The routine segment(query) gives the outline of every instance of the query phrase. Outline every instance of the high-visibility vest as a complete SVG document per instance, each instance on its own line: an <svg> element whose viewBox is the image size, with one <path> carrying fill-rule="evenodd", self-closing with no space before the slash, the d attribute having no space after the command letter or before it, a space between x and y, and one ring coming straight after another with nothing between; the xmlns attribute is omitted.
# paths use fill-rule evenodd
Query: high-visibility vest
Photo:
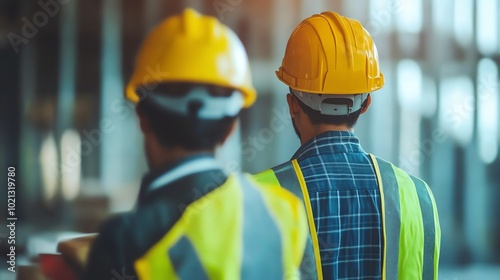
<svg viewBox="0 0 500 280"><path fill-rule="evenodd" d="M134 264L139 279L298 279L300 263L303 255L307 233L307 220L302 203L296 196L274 184L257 184L250 175L231 175L224 184L189 205L181 217L164 236L139 259Z"/></svg>
<svg viewBox="0 0 500 280"><path fill-rule="evenodd" d="M388 162L369 154L376 174L381 198L381 218L383 230L382 279L437 279L440 242L441 235L437 210L434 198L430 189L424 181L410 175ZM303 201L308 218L309 236L307 241L304 259L301 265L302 279L323 279L322 275L320 251L308 190L301 169L296 159L255 175L256 181L278 184L292 192Z"/></svg>

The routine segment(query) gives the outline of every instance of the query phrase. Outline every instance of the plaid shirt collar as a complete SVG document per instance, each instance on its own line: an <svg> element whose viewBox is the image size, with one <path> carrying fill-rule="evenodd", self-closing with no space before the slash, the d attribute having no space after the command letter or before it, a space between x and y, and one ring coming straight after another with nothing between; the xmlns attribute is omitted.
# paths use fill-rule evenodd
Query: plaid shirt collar
<svg viewBox="0 0 500 280"><path fill-rule="evenodd" d="M358 139L352 132L346 131L328 131L320 134L316 136L301 146L296 152L291 159L304 159L313 156L324 154L347 153L365 153L360 144Z"/></svg>

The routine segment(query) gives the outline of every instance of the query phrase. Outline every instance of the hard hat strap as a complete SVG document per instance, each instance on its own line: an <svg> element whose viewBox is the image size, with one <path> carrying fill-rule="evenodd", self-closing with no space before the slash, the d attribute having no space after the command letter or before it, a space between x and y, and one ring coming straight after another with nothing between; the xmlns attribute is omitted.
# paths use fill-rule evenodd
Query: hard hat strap
<svg viewBox="0 0 500 280"><path fill-rule="evenodd" d="M364 102L368 98L369 93L357 94L325 94L309 93L291 89L291 93L295 96L307 106L316 111L319 111L322 115L341 116L345 116L357 111L361 109ZM327 102L327 100L331 100L333 99L348 99L352 101L352 104L338 104Z"/></svg>
<svg viewBox="0 0 500 280"><path fill-rule="evenodd" d="M235 117L239 113L243 106L244 101L242 93L235 90L230 96L212 96L206 88L202 86L197 86L191 88L187 94L182 96L168 95L169 94L151 92L148 96L152 101L168 111L185 116L193 116L202 119L207 119L212 120L221 119L225 117Z"/></svg>

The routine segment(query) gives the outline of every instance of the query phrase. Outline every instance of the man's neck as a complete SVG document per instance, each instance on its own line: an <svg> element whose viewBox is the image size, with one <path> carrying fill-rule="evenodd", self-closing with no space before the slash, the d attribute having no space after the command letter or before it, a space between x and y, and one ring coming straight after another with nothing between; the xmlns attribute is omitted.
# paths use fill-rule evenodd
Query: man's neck
<svg viewBox="0 0 500 280"><path fill-rule="evenodd" d="M203 154L213 154L213 151L196 151L188 150L178 147L173 148L168 148L156 149L156 151L150 155L148 159L149 167L151 171L155 171L162 168L167 165L174 162L179 161L185 158L196 155Z"/></svg>
<svg viewBox="0 0 500 280"><path fill-rule="evenodd" d="M328 131L346 131L353 132L353 128L346 125L321 124L317 125L313 125L305 130L306 131L301 132L301 145L305 144L307 142L318 135Z"/></svg>

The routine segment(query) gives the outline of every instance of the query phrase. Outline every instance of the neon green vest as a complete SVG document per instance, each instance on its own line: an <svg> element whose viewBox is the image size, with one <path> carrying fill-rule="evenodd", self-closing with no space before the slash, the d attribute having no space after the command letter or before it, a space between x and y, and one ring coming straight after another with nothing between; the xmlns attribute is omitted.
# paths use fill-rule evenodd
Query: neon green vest
<svg viewBox="0 0 500 280"><path fill-rule="evenodd" d="M297 278L300 264L303 255L307 233L307 220L301 201L292 194L276 185L265 183L257 184L250 175L231 175L224 184L188 206L181 217L164 237L160 240L135 263L135 269L140 279L284 279Z"/></svg>
<svg viewBox="0 0 500 280"><path fill-rule="evenodd" d="M383 234L382 279L438 279L438 272L439 252L441 235L437 210L432 192L425 182L408 174L390 163L374 156L370 155L376 175L380 191L381 199ZM308 216L309 234L306 246L304 259L300 268L303 279L323 279L322 274L320 252L309 195L303 175L297 160L293 160L255 175L256 181L278 184L287 189L302 199Z"/></svg>

